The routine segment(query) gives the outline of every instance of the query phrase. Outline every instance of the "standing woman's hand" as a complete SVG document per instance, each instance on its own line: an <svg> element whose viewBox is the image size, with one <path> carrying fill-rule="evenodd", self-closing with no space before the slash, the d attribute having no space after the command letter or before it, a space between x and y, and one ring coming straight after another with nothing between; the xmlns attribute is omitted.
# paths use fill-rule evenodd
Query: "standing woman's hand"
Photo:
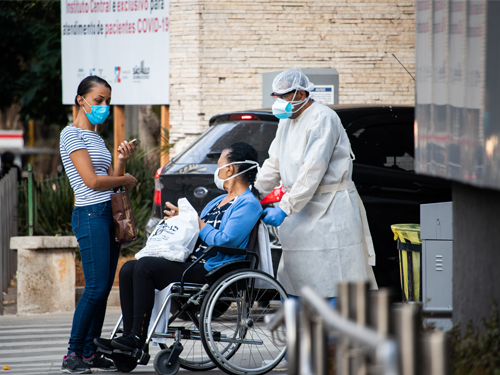
<svg viewBox="0 0 500 375"><path fill-rule="evenodd" d="M114 170L111 165L108 171L108 175L117 177L122 176L125 178L125 182L121 184L127 190L132 189L137 183L137 179L128 173L125 173L125 165L128 158L134 154L136 146L131 142L124 141L118 148L119 154L116 166Z"/></svg>
<svg viewBox="0 0 500 375"><path fill-rule="evenodd" d="M138 180L133 176L128 173L127 172L124 176L125 178L125 182L123 185L126 191L131 189L137 184Z"/></svg>
<svg viewBox="0 0 500 375"><path fill-rule="evenodd" d="M134 154L136 146L135 146L130 142L125 141L121 143L121 144L118 148L120 155L118 156L118 160L125 160L127 159Z"/></svg>

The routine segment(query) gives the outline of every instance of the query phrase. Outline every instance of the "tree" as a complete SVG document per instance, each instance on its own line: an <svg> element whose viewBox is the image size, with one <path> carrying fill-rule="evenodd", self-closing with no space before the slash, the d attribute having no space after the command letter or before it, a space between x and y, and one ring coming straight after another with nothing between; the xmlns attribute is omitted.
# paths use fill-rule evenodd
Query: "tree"
<svg viewBox="0 0 500 375"><path fill-rule="evenodd" d="M63 128L68 122L69 107L62 104L61 50L60 1L1 1L0 6L0 57L3 65L0 71L0 108L2 112L14 104L21 104L21 121L25 123L29 119L36 120L44 138L48 136L49 128L53 123Z"/></svg>

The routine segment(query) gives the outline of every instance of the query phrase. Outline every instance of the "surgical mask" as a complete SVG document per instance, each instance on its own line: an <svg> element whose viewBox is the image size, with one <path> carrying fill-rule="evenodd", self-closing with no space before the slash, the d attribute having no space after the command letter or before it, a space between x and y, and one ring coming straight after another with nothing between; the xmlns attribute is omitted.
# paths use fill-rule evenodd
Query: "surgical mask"
<svg viewBox="0 0 500 375"><path fill-rule="evenodd" d="M284 100L285 99L277 98L272 107L272 111L275 116L279 119L285 119L290 117L293 113L293 104Z"/></svg>
<svg viewBox="0 0 500 375"><path fill-rule="evenodd" d="M110 112L110 109L108 105L90 105L82 95L83 100L91 107L91 112L89 113L86 111L84 105L83 108L87 117L91 124L95 125L100 124L104 122L108 116Z"/></svg>
<svg viewBox="0 0 500 375"><path fill-rule="evenodd" d="M246 160L245 161L233 162L225 165L217 169L214 173L214 182L219 189L224 190L224 182L229 180L242 174L252 169L256 168L260 169L259 166L258 162ZM221 169L230 165L239 164L248 164L253 164L255 165L251 167L232 176L224 180L220 179L219 174L220 169Z"/></svg>
<svg viewBox="0 0 500 375"><path fill-rule="evenodd" d="M272 111L275 116L280 119L285 119L291 117L293 113L299 112L307 102L309 98L307 97L301 101L294 101L297 91L295 91L292 101L288 102L278 97L272 107ZM293 106L296 105L303 104L298 110L293 110Z"/></svg>

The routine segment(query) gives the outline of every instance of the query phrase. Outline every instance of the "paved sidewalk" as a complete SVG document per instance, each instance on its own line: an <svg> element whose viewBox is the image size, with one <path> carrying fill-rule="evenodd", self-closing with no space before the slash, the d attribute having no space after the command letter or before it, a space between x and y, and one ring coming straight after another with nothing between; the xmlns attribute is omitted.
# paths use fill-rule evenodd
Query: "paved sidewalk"
<svg viewBox="0 0 500 375"><path fill-rule="evenodd" d="M0 374L11 375L20 374L24 375L59 374L63 356L66 352L68 339L70 334L73 312L61 312L23 316L19 316L11 314L0 316ZM103 336L109 337L121 313L120 307L108 307L103 329ZM131 374L139 375L156 374L153 367L154 357L160 349L156 346L150 345L151 360L147 366L138 366ZM211 370L209 375L223 375L221 370ZM181 369L178 374L194 374L196 373ZM10 366L10 371L1 370L3 366ZM282 372L272 372L278 374L285 374Z"/></svg>
<svg viewBox="0 0 500 375"><path fill-rule="evenodd" d="M55 313L26 316L6 315L0 317L0 374L12 375L17 374L29 375L48 374L59 374L63 355L66 354L67 343L70 332L73 313ZM121 313L119 307L110 307L108 309L103 329L103 336L109 336ZM132 373L137 375L146 374L156 374L153 367L153 356L161 349L151 345L151 360L147 366L138 366ZM210 371L211 375L224 374L220 371ZM9 366L11 370L6 372L2 370L2 366ZM181 369L183 374L191 373Z"/></svg>

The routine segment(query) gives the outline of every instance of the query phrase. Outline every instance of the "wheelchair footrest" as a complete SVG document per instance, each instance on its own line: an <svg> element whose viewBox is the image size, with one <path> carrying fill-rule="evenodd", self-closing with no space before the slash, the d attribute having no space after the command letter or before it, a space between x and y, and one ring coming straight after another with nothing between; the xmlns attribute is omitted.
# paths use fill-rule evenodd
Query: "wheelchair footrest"
<svg viewBox="0 0 500 375"><path fill-rule="evenodd" d="M142 352L142 353L139 359L139 364L143 365L147 365L149 361L150 357L150 354L146 352Z"/></svg>
<svg viewBox="0 0 500 375"><path fill-rule="evenodd" d="M112 359L122 359L125 357L133 358L138 361L139 364L146 365L148 364L150 357L149 353L145 352L140 349L135 349L132 351L123 351L119 349L115 349L111 351L100 347L98 347L97 350L98 353L102 353L106 357Z"/></svg>
<svg viewBox="0 0 500 375"><path fill-rule="evenodd" d="M107 350L100 347L97 347L97 352L100 353L104 354L105 356L110 355L114 354L113 353L113 350Z"/></svg>

